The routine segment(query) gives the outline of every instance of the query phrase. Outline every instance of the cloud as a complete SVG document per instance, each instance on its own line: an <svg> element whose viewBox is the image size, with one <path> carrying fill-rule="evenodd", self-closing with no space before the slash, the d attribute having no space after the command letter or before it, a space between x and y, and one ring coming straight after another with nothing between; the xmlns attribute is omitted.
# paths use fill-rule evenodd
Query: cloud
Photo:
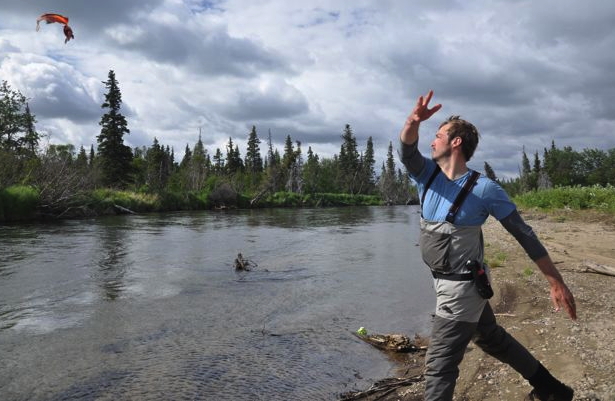
<svg viewBox="0 0 615 401"><path fill-rule="evenodd" d="M105 32L109 39L111 46L131 54L138 54L146 59L183 68L188 68L193 72L204 75L227 75L247 78L256 76L262 72L290 73L290 69L281 57L246 38L230 37L223 26L204 27L203 25L183 21L177 18L166 18L155 10L146 19L108 28Z"/></svg>
<svg viewBox="0 0 615 401"><path fill-rule="evenodd" d="M397 135L417 96L434 88L435 100L445 107L421 128L420 149L428 153L430 140L440 120L457 113L476 124L483 136L472 163L479 170L487 160L499 175L516 176L522 153L540 152L554 140L558 147L609 149L615 147L615 136L604 134L615 130L615 86L613 81L615 34L615 2L595 0L590 7L572 0L441 2L423 0L410 2L361 0L350 2L308 0L303 2L228 0L163 0L87 2L55 1L51 10L44 0L24 2L2 1L3 18L0 22L0 76L31 99L31 109L38 119L37 128L54 132L52 140L71 140L89 147L98 132L104 84L109 69L116 72L131 133L128 140L134 146L150 145L155 137L164 145L172 145L178 156L201 135L211 151L224 146L230 136L242 147L253 124L264 141L270 130L276 146L281 148L287 135L327 157L339 151L343 126L350 123L361 145L372 135L378 160L385 158L390 141L397 147ZM58 12L68 16L76 38L65 46L60 28L34 31L36 17L44 12Z"/></svg>
<svg viewBox="0 0 615 401"><path fill-rule="evenodd" d="M28 99L31 109L35 111L39 119L54 118L63 118L77 122L88 121L100 115L100 102L95 100L100 97L95 87L68 63L55 61L43 56L15 53L7 53L0 62L0 75L10 77L14 90L20 90Z"/></svg>
<svg viewBox="0 0 615 401"><path fill-rule="evenodd" d="M231 119L237 121L265 121L282 118L291 118L303 113L308 112L308 103L305 97L299 90L280 79L274 78L269 78L261 81L256 88L254 86L249 90L239 90L229 99L225 99L225 103L219 107L221 113Z"/></svg>

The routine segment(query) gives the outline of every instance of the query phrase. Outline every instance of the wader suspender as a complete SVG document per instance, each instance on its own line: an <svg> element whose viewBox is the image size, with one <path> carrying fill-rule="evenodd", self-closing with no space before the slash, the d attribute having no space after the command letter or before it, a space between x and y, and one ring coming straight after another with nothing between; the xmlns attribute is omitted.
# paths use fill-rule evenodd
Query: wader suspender
<svg viewBox="0 0 615 401"><path fill-rule="evenodd" d="M471 175L468 179L453 203L450 208L446 218L446 221L453 224L457 213L461 205L465 200L480 175L477 171L472 171Z"/></svg>
<svg viewBox="0 0 615 401"><path fill-rule="evenodd" d="M426 194L431 185L436 177L441 171L440 167L437 164L434 171L428 180L426 184L422 195L420 204L421 206L421 215L423 218L422 211Z"/></svg>
<svg viewBox="0 0 615 401"><path fill-rule="evenodd" d="M473 170L471 175L468 179L455 199L448 212L446 217L446 221L453 224L460 207L468 195L478 179L481 173ZM431 270L432 276L436 278L444 279L454 281L468 281L473 279L473 273L451 274L445 274ZM436 168L430 177L427 182L421 198L421 216L422 214L422 209L427 191L436 177L441 171L440 167L436 164Z"/></svg>
<svg viewBox="0 0 615 401"><path fill-rule="evenodd" d="M448 212L446 217L446 221L454 225L454 220L458 212L460 207L466 198L477 181L481 173L473 170L471 175L468 179L455 199ZM440 167L437 164L434 171L428 180L425 186L421 199L421 213L422 210L426 194L429 188L437 176L441 171Z"/></svg>

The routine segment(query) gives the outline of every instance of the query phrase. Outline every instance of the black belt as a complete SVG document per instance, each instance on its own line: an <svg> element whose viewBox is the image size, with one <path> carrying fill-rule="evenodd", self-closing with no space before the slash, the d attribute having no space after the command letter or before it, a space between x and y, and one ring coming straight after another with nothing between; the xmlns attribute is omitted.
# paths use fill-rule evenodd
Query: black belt
<svg viewBox="0 0 615 401"><path fill-rule="evenodd" d="M473 276L472 273L450 274L442 273L431 270L432 276L435 278L453 281L469 281L473 280Z"/></svg>

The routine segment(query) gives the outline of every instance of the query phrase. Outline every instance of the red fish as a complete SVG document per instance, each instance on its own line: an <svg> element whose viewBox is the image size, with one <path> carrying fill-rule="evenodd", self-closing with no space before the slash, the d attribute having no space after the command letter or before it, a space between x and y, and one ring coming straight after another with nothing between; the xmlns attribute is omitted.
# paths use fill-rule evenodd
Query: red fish
<svg viewBox="0 0 615 401"><path fill-rule="evenodd" d="M72 29L68 25L69 18L58 14L50 13L46 13L37 18L36 32L40 30L40 22L44 21L48 24L54 23L56 22L64 25L63 29L65 36L65 43L67 43L70 39L74 39L74 35Z"/></svg>
<svg viewBox="0 0 615 401"><path fill-rule="evenodd" d="M74 39L74 37L72 29L67 25L65 25L63 29L65 36L65 43L67 43L70 39Z"/></svg>

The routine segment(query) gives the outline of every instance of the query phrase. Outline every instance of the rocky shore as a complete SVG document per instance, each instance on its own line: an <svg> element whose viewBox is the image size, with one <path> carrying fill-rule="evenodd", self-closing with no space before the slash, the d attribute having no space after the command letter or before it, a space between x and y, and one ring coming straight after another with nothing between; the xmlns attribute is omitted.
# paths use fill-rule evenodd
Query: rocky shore
<svg viewBox="0 0 615 401"><path fill-rule="evenodd" d="M562 211L548 214L526 210L523 215L545 245L575 297L578 310L578 319L575 323L562 311L556 312L551 304L548 285L544 277L511 236L495 220L490 219L484 227L487 260L493 265L492 276L495 295L491 302L500 324L522 343L559 379L575 389L575 400L592 401L615 401L615 395L615 291L615 276L595 272L595 267L615 268L615 220L611 217L588 212ZM460 372L455 394L455 401L485 401L522 400L531 388L520 375L509 367L483 353L471 343L460 367ZM372 387L376 391L366 391L352 399L389 401L396 400L421 400L425 382L421 378L423 359L422 353L399 355L398 377L386 379Z"/></svg>

